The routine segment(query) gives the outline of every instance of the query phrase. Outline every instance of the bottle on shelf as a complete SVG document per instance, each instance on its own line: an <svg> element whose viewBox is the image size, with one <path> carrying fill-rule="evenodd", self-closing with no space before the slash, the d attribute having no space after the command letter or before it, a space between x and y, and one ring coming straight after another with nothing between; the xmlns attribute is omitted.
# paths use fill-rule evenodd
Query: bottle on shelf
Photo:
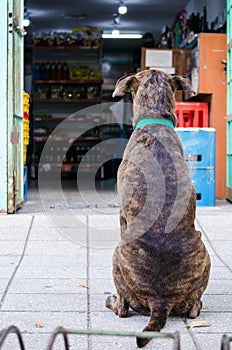
<svg viewBox="0 0 232 350"><path fill-rule="evenodd" d="M57 74L56 66L56 62L52 62L51 65L51 71L50 72L51 76L51 80L56 80L56 72Z"/></svg>
<svg viewBox="0 0 232 350"><path fill-rule="evenodd" d="M63 79L62 68L62 64L63 66L62 62L57 62L57 66L56 79L58 80L62 80Z"/></svg>
<svg viewBox="0 0 232 350"><path fill-rule="evenodd" d="M45 79L46 70L46 66L44 62L41 62L40 65L40 79L43 80Z"/></svg>
<svg viewBox="0 0 232 350"><path fill-rule="evenodd" d="M39 62L35 62L33 65L32 79L35 80L39 80L41 76L40 73L40 64Z"/></svg>
<svg viewBox="0 0 232 350"><path fill-rule="evenodd" d="M69 78L69 71L68 64L65 62L64 62L61 68L61 74L62 80L68 80Z"/></svg>
<svg viewBox="0 0 232 350"><path fill-rule="evenodd" d="M45 65L45 80L50 80L51 78L50 62L46 62Z"/></svg>

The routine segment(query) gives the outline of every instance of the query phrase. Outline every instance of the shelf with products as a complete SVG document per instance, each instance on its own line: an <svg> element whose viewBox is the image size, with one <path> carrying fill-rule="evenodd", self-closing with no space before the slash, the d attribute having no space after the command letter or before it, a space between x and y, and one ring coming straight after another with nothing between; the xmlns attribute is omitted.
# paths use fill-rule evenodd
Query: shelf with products
<svg viewBox="0 0 232 350"><path fill-rule="evenodd" d="M101 84L102 82L102 80L91 80L87 81L83 80L73 80L69 79L67 80L33 80L33 84L72 84L70 85L75 84L81 85L86 84Z"/></svg>
<svg viewBox="0 0 232 350"><path fill-rule="evenodd" d="M36 103L72 103L76 104L91 103L100 103L102 99L98 98L89 99L85 98L72 98L68 99L58 98L50 98L45 99L35 98L33 102Z"/></svg>
<svg viewBox="0 0 232 350"><path fill-rule="evenodd" d="M68 39L80 38L80 34L66 34L62 33L52 39L50 34L36 39L33 48L32 79L32 106L33 110L32 153L32 165L36 171L32 171L33 175L38 170L38 166L42 152L47 142L49 142L45 149L49 149L46 160L52 168L59 166L64 148L68 145L66 158L70 158L70 152L73 153L71 159L66 159L61 168L63 171L67 172L76 170L80 162L80 158L100 141L98 128L96 126L100 119L95 116L83 115L78 114L82 109L102 102L101 93L102 79L101 66L102 46L100 42L93 41L93 31L91 44L89 41L81 45ZM89 160L87 155L87 163L86 168L93 168L93 159ZM53 134L54 130L59 129L60 123L63 123L58 133ZM59 37L66 40L60 45ZM79 144L82 148L82 155L78 149ZM77 117L69 117L73 115Z"/></svg>
<svg viewBox="0 0 232 350"><path fill-rule="evenodd" d="M36 177L38 170L52 171L60 167L62 173L76 173L81 163L81 171L94 171L101 178L105 178L105 176L114 176L116 172L118 164L116 159L121 158L122 148L120 139L122 131L120 125L116 123L105 124L104 121L94 116L92 120L99 121L93 128L93 123L84 120L77 122L77 118L48 118L41 118L37 116L35 120L36 127L34 129L33 143L36 145L33 159L34 173ZM66 120L64 127L52 134L52 124L54 128ZM48 123L48 129L41 128L44 124L42 119L46 119ZM79 124L78 133L74 131ZM87 118L91 118L88 114ZM83 130L82 134L79 130ZM79 117L84 119L84 116Z"/></svg>
<svg viewBox="0 0 232 350"><path fill-rule="evenodd" d="M51 81L40 80L38 81L33 81L33 103L44 102L76 102L74 103L83 102L88 102L92 103L101 101L101 81L76 81L72 80L60 81L51 80Z"/></svg>
<svg viewBox="0 0 232 350"><path fill-rule="evenodd" d="M44 168L44 166L49 167L50 170L59 167L61 168L61 172L73 172L77 171L79 165L82 163L82 168L89 169L93 168L100 167L101 164L102 154L100 146L98 145L101 141L98 136L81 136L75 139L75 137L56 139L58 138L38 137L34 136L34 141L36 144L36 151L34 154L34 162L33 164L36 170L35 173L37 172L39 167ZM46 149L44 149L46 143ZM82 162L84 159L84 163Z"/></svg>

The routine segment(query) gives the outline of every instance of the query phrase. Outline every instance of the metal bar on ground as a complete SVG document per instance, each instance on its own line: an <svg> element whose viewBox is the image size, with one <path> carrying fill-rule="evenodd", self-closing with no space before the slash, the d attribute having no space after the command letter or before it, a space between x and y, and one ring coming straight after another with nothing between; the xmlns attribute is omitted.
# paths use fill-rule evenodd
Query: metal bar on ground
<svg viewBox="0 0 232 350"><path fill-rule="evenodd" d="M13 325L9 327L6 329L2 329L4 330L0 331L0 349L1 349L4 342L7 337L10 333L16 333L20 347L20 350L25 350L25 348L22 337L20 331L16 326Z"/></svg>
<svg viewBox="0 0 232 350"><path fill-rule="evenodd" d="M62 334L64 338L65 346L65 350L69 350L69 347L67 335L86 335L109 336L116 336L120 337L124 336L128 337L153 338L163 339L168 338L173 339L174 343L173 350L180 350L180 339L179 332L170 333L150 332L135 332L115 331L111 331L89 330L85 330L81 329L77 330L70 329L66 329L62 327L58 327L54 332L51 337L50 340L47 350L52 350L53 345L57 336L60 334Z"/></svg>
<svg viewBox="0 0 232 350"><path fill-rule="evenodd" d="M230 344L232 341L232 336L231 336L224 334L222 338L221 346L221 350L230 350Z"/></svg>

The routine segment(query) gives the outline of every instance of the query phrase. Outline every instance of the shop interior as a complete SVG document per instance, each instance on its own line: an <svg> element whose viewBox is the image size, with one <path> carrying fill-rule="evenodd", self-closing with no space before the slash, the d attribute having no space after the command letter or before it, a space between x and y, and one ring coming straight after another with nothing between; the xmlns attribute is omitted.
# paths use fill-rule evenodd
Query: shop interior
<svg viewBox="0 0 232 350"><path fill-rule="evenodd" d="M175 73L188 76L198 94L188 100L181 92L176 94L179 137L186 146L186 159L193 169L192 180L197 186L198 205L215 205L217 198L226 198L226 119L226 18L226 2L217 0L214 2L197 0L159 1L148 0L140 1L131 0L117 1L88 0L84 2L50 2L43 0L25 0L24 17L29 22L24 41L24 115L26 128L24 138L24 166L26 178L24 197L26 202L28 192L38 187L38 180L51 184L48 174L55 174L61 177L62 187L71 188L76 187L77 176L87 179L94 179L96 187L110 189L115 188L118 168L124 148L132 132L131 96L127 94L123 98L113 99L112 94L116 82L120 77L147 69L162 69L169 73ZM127 34L138 35L136 39L120 37ZM198 131L189 128L199 128L203 130L201 136ZM192 136L195 141L189 146L189 140ZM126 12L119 13L121 4ZM199 144L201 149L193 151Z"/></svg>

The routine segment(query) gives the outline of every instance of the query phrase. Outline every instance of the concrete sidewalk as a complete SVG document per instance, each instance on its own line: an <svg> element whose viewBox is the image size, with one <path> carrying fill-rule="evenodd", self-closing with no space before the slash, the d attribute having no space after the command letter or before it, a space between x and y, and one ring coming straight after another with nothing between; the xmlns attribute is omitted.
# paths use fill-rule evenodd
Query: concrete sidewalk
<svg viewBox="0 0 232 350"><path fill-rule="evenodd" d="M67 202L57 201L45 213L37 191L29 191L28 201L16 215L0 216L0 263L1 267L0 284L1 297L0 312L0 329L6 328L13 324L19 328L22 334L26 350L46 350L52 332L59 326L75 329L110 330L115 331L142 331L149 318L131 313L131 317L120 319L104 306L107 295L115 293L111 272L111 256L119 238L118 208L115 203L114 194L109 191L102 191L103 198L109 198L104 210L95 203L83 208L78 201L70 207ZM219 350L223 334L232 334L232 205L224 201L219 201L216 207L198 207L196 224L203 234L203 238L211 256L212 264L210 283L203 297L203 309L197 320L206 320L211 324L207 327L186 329L184 321L180 318L170 317L162 332L172 332L177 331L181 334L181 350ZM137 349L135 339L127 337L86 336L72 335L69 339L71 349ZM172 339L151 340L146 349L173 349ZM20 349L15 334L6 339L2 349ZM60 335L53 349L65 349ZM69 192L69 198L73 198L77 195Z"/></svg>

